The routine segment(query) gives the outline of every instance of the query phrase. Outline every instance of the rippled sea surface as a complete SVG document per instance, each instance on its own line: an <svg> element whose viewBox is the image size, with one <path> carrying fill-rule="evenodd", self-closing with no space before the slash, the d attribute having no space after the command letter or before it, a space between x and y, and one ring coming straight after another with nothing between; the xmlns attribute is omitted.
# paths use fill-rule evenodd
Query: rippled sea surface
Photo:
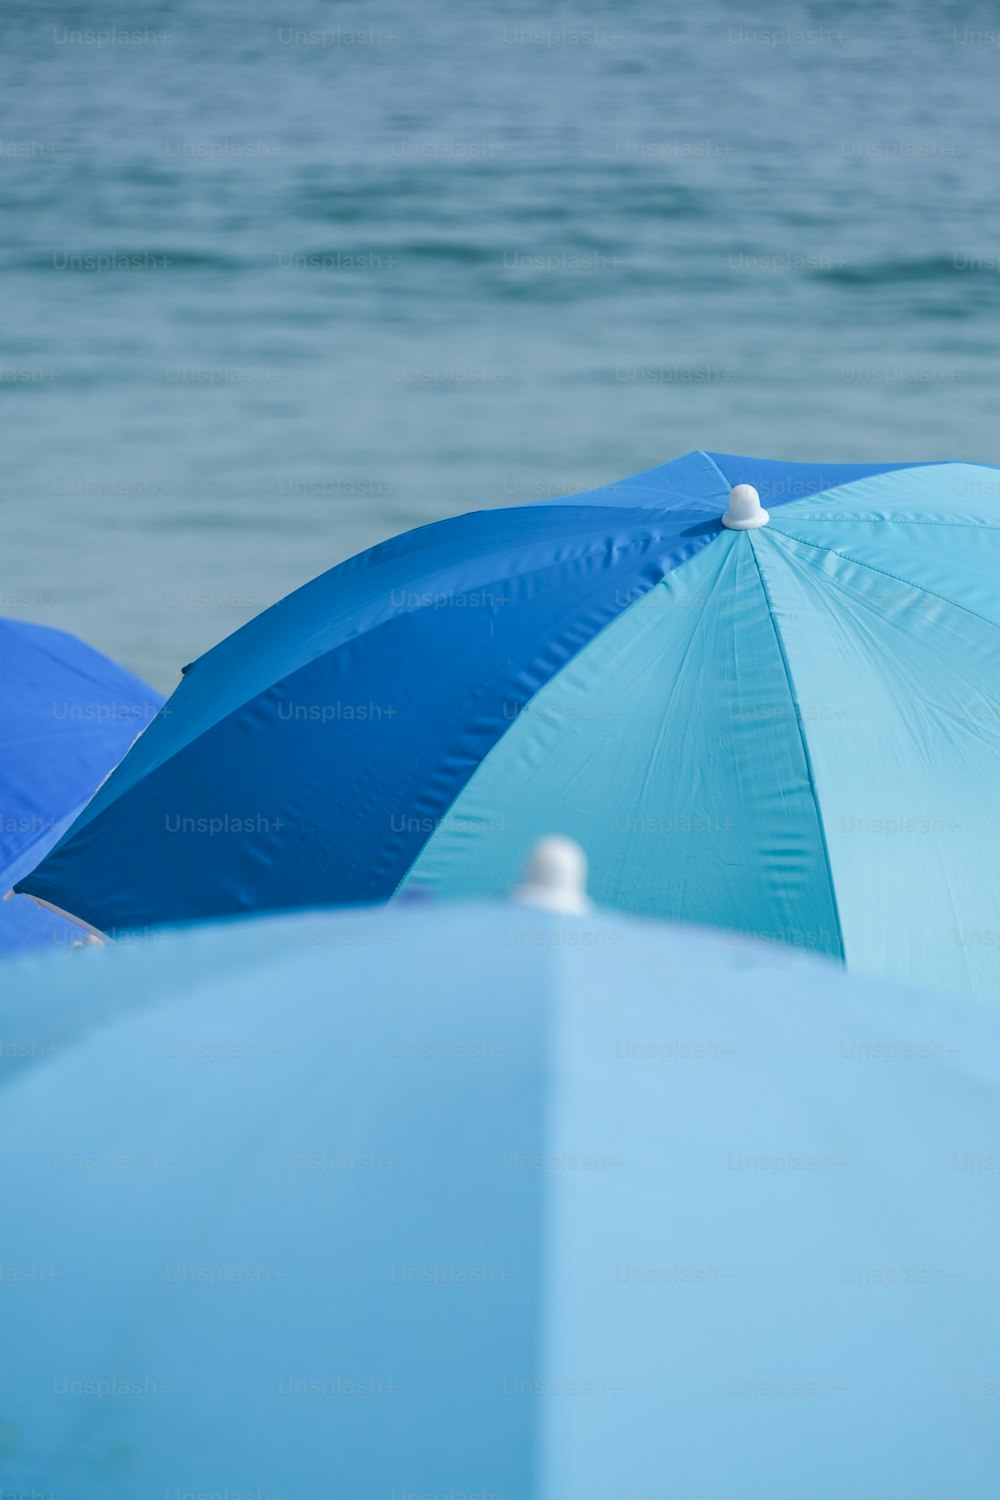
<svg viewBox="0 0 1000 1500"><path fill-rule="evenodd" d="M783 5L756 12L715 0L684 8L637 0L603 8L401 0L357 4L200 0L121 8L4 0L0 131L3 464L0 473L0 612L69 628L167 690L179 667L291 588L386 535L445 515L585 489L702 447L782 458L998 460L997 352L1000 341L1000 17L987 6Z"/></svg>

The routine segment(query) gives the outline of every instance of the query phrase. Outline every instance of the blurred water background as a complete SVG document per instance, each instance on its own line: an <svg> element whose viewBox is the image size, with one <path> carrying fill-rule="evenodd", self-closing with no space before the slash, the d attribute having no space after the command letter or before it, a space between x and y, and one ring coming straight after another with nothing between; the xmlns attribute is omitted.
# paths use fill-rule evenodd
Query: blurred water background
<svg viewBox="0 0 1000 1500"><path fill-rule="evenodd" d="M179 667L289 590L345 557L401 529L480 506L517 504L598 485L701 447L779 458L996 461L1000 259L997 150L1000 139L1000 18L989 5L781 4L756 10L715 0L684 7L629 0L611 7L418 1L174 0L152 8L4 0L0 100L3 463L0 472L0 612L71 629L167 691Z"/></svg>

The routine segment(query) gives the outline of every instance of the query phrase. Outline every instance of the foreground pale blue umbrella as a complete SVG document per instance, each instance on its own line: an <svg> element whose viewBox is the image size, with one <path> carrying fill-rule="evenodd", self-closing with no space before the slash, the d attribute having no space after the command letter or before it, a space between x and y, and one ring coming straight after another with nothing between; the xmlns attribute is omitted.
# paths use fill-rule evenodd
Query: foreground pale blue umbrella
<svg viewBox="0 0 1000 1500"><path fill-rule="evenodd" d="M147 944L12 965L0 1009L5 1044L0 1133L5 1205L0 1420L8 1488L99 1500L196 1494L399 1500L416 1495L605 1500L618 1494L773 1498L935 1494L994 1500L998 1469L996 1248L1000 1235L996 1142L1000 1081L992 1015L856 980L825 960L597 912L574 917L518 906L417 906L298 915L159 934Z"/></svg>
<svg viewBox="0 0 1000 1500"><path fill-rule="evenodd" d="M597 899L622 910L758 933L837 956L855 969L995 1000L1000 992L1000 716L997 660L1000 625L1000 471L957 463L867 466L784 463L699 451L616 484L556 501L474 513L413 531L347 561L267 611L193 664L162 715L23 887L102 931L215 915L388 899L400 891L493 895L505 892L532 843L554 824L576 838L589 854Z"/></svg>
<svg viewBox="0 0 1000 1500"><path fill-rule="evenodd" d="M52 628L0 618L0 896L4 895L57 841L163 703L162 696L121 667L70 634ZM82 940L80 926L20 895L0 904L0 955Z"/></svg>

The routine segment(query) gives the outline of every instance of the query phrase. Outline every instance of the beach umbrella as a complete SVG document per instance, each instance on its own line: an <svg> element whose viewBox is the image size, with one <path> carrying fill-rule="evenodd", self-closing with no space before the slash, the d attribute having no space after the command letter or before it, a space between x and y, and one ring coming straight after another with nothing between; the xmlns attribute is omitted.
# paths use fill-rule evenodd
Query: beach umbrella
<svg viewBox="0 0 1000 1500"><path fill-rule="evenodd" d="M634 913L709 923L824 951L859 969L994 999L1000 992L1000 683L998 675L1000 470L957 463L874 466L781 463L699 452L620 483L565 499L470 514L415 530L345 562L265 612L192 665L169 705L23 888L103 931L241 911L387 899L404 890L490 895L507 890L528 847L554 824L586 848L598 901Z"/></svg>
<svg viewBox="0 0 1000 1500"><path fill-rule="evenodd" d="M127 671L71 635L56 629L0 618L0 896L6 893L51 848L162 704L163 698ZM21 896L0 903L0 955L58 943L80 942L84 936L79 926Z"/></svg>
<svg viewBox="0 0 1000 1500"><path fill-rule="evenodd" d="M343 1497L696 1495L769 1500L773 1495L935 1494L994 1500L997 1468L995 1248L1000 1227L994 1140L1000 1087L993 1019L987 1010L856 979L827 959L597 910L572 917L548 906L431 903L248 919L10 965L1 1003L0 1150L5 1198L0 1416L7 1488L100 1500L159 1494Z"/></svg>

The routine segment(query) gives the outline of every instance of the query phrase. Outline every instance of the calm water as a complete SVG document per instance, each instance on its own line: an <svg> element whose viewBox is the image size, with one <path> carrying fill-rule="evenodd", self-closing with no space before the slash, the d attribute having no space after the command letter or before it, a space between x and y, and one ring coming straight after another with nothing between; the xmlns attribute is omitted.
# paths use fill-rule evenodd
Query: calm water
<svg viewBox="0 0 1000 1500"><path fill-rule="evenodd" d="M996 366L1000 335L1000 209L997 192L999 22L986 6L841 5L760 10L705 0L689 10L638 0L603 8L371 0L370 4L197 0L123 9L4 0L0 177L3 285L0 390L4 414L0 612L68 627L167 690L180 666L289 589L386 534L452 513L587 488L702 446L779 457L877 459L954 457L997 463Z"/></svg>

